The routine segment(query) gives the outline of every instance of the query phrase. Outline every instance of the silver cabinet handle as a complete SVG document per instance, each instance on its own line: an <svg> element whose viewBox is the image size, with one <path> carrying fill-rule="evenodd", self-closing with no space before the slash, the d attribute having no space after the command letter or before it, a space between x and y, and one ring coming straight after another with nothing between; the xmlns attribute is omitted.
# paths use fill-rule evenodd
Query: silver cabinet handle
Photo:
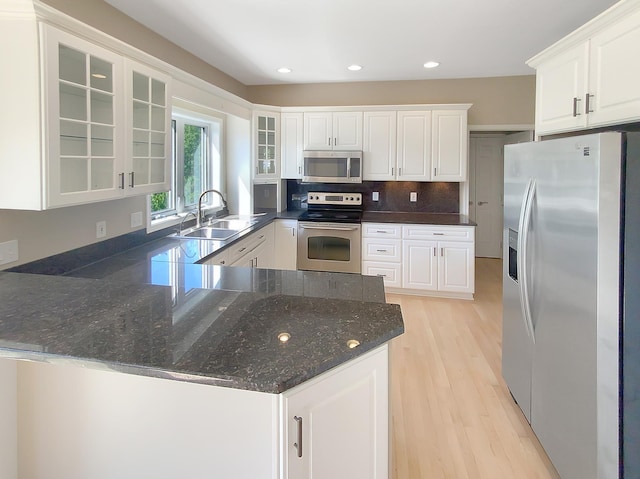
<svg viewBox="0 0 640 479"><path fill-rule="evenodd" d="M444 233L434 232L433 234L435 235L444 236Z"/></svg>
<svg viewBox="0 0 640 479"><path fill-rule="evenodd" d="M124 172L119 174L120 178L120 189L125 189L125 174Z"/></svg>
<svg viewBox="0 0 640 479"><path fill-rule="evenodd" d="M387 234L389 232L382 230L376 230L376 234L377 233Z"/></svg>
<svg viewBox="0 0 640 479"><path fill-rule="evenodd" d="M226 262L227 261L223 260L218 263L222 265L226 264Z"/></svg>
<svg viewBox="0 0 640 479"><path fill-rule="evenodd" d="M329 136L328 141L328 145L331 146L331 139Z"/></svg>
<svg viewBox="0 0 640 479"><path fill-rule="evenodd" d="M480 206L486 204L488 204L488 202L486 201L479 201L477 204Z"/></svg>
<svg viewBox="0 0 640 479"><path fill-rule="evenodd" d="M437 256L436 251L438 249L434 247L433 250L433 254L435 258Z"/></svg>
<svg viewBox="0 0 640 479"><path fill-rule="evenodd" d="M388 250L384 249L379 249L375 251L379 252L388 252Z"/></svg>
<svg viewBox="0 0 640 479"><path fill-rule="evenodd" d="M398 170L398 176L402 176L401 167L399 167Z"/></svg>
<svg viewBox="0 0 640 479"><path fill-rule="evenodd" d="M242 252L246 250L246 247L244 247L240 249L239 252Z"/></svg>
<svg viewBox="0 0 640 479"><path fill-rule="evenodd" d="M578 109L578 102L582 99L575 97L573 99L573 117L576 117L580 115L580 113Z"/></svg>
<svg viewBox="0 0 640 479"><path fill-rule="evenodd" d="M396 169L392 167L391 172L392 177L394 174L394 170Z"/></svg>
<svg viewBox="0 0 640 479"><path fill-rule="evenodd" d="M301 174L302 173L302 169L300 165L298 168L298 173Z"/></svg>
<svg viewBox="0 0 640 479"><path fill-rule="evenodd" d="M444 255L444 248L441 248L440 251L440 256L443 257Z"/></svg>
<svg viewBox="0 0 640 479"><path fill-rule="evenodd" d="M319 226L315 226L299 225L299 228L305 229L327 231L357 231L359 227L347 227Z"/></svg>
<svg viewBox="0 0 640 479"><path fill-rule="evenodd" d="M593 98L595 96L587 93L585 96L585 113L588 114L593 112L593 109L591 109L591 101Z"/></svg>
<svg viewBox="0 0 640 479"><path fill-rule="evenodd" d="M303 417L294 416L294 419L297 423L297 442L293 444L297 451L297 455L300 459L303 455L303 440L302 436L303 432L302 430L303 426Z"/></svg>
<svg viewBox="0 0 640 479"><path fill-rule="evenodd" d="M130 187L133 188L134 188L134 172L131 172L130 175Z"/></svg>

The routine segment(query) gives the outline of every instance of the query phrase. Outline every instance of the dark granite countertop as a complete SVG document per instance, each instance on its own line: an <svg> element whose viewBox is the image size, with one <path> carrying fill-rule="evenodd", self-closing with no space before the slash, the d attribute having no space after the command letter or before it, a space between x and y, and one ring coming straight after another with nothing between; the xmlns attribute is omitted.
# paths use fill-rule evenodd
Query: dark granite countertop
<svg viewBox="0 0 640 479"><path fill-rule="evenodd" d="M223 242L163 238L76 270L66 276L0 272L0 357L74 364L129 373L272 393L279 393L382 344L403 332L404 328L399 306L385 303L382 278L349 274L240 268L196 264L199 260L226 246ZM256 229L281 216L264 217ZM277 337L284 332L290 334L290 340L283 344ZM348 348L347 341L355 339L361 344L355 348Z"/></svg>
<svg viewBox="0 0 640 479"><path fill-rule="evenodd" d="M425 224L440 225L467 226L476 226L476 223L470 220L467 215L444 213L403 212L379 211L365 211L362 218L362 222L385 223Z"/></svg>

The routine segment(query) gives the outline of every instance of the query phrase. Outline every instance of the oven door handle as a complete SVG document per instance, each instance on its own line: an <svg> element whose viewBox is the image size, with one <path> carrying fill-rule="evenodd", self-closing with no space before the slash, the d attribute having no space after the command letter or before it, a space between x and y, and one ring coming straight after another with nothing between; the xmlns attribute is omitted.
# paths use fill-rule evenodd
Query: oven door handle
<svg viewBox="0 0 640 479"><path fill-rule="evenodd" d="M355 231L359 228L357 227L349 227L327 226L315 226L299 225L300 228L305 229L315 230L319 230L344 231Z"/></svg>

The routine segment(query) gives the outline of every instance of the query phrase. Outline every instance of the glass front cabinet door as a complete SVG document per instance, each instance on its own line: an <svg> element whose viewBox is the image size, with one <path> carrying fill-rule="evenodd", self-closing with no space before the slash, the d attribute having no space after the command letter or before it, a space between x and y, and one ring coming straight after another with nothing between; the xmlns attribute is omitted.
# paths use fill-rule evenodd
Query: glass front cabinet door
<svg viewBox="0 0 640 479"><path fill-rule="evenodd" d="M125 66L125 78L128 103L126 112L128 137L125 170L125 187L129 194L154 193L171 189L171 146L170 127L171 123L170 92L170 77L135 62L127 60Z"/></svg>
<svg viewBox="0 0 640 479"><path fill-rule="evenodd" d="M122 58L114 53L49 26L42 25L46 53L44 57L46 98L45 107L46 126L45 130L47 206L51 207L78 204L115 198L123 195L122 183L118 178L123 169L123 133Z"/></svg>
<svg viewBox="0 0 640 479"><path fill-rule="evenodd" d="M255 139L255 157L256 161L255 170L255 178L277 178L279 174L279 147L278 143L279 139L279 116L275 113L268 113L256 112L254 115Z"/></svg>

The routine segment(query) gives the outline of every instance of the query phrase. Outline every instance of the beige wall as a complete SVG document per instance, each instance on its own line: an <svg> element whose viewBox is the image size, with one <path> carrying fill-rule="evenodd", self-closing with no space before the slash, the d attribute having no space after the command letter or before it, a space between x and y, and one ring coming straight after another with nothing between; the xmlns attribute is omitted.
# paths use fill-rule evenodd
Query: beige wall
<svg viewBox="0 0 640 479"><path fill-rule="evenodd" d="M470 125L517 125L534 123L535 92L535 75L525 76L440 80L312 84L250 86L248 100L254 103L281 106L335 106L358 105L431 104L446 103L473 103L468 120Z"/></svg>
<svg viewBox="0 0 640 479"><path fill-rule="evenodd" d="M247 98L247 87L243 84L191 54L132 19L102 0L41 0L45 3L58 10L145 52L215 85L242 98Z"/></svg>

